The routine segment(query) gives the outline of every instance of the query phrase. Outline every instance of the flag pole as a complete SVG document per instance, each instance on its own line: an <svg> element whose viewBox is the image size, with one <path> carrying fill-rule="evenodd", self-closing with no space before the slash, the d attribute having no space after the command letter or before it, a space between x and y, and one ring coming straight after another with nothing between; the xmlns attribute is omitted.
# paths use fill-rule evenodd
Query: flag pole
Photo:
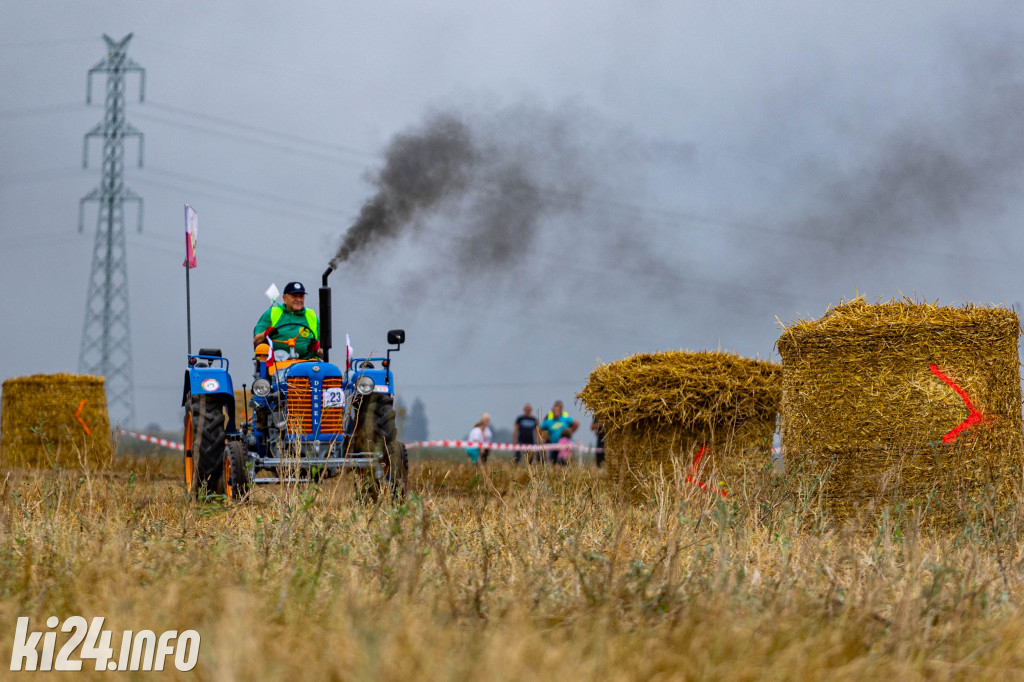
<svg viewBox="0 0 1024 682"><path fill-rule="evenodd" d="M192 355L191 334L191 323L190 300L190 269L186 260L185 266L186 278L186 298L187 320L188 350L188 354Z"/></svg>
<svg viewBox="0 0 1024 682"><path fill-rule="evenodd" d="M192 355L191 330L190 280L190 269L196 266L195 251L195 240L197 229L197 216L194 210L187 204L185 204L185 221L186 257L183 264L185 268L186 276L186 304L187 326L188 354Z"/></svg>

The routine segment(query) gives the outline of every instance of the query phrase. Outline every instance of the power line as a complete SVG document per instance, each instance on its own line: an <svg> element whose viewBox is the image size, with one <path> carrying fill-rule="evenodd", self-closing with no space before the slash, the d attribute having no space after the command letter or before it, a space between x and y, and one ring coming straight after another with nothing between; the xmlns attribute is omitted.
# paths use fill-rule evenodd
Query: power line
<svg viewBox="0 0 1024 682"><path fill-rule="evenodd" d="M28 116L38 116L45 115L87 111L88 109L79 103L66 103L46 106L28 107L17 109L0 110L0 119L9 119Z"/></svg>
<svg viewBox="0 0 1024 682"><path fill-rule="evenodd" d="M150 100L149 105L154 108L161 109L173 114L200 119L232 127L251 131L263 135L273 137L287 141L296 142L320 148L332 149L340 153L353 155L368 160L379 160L382 156L374 153L341 145L329 143L288 133L284 133L276 130L244 123L238 121L160 103Z"/></svg>
<svg viewBox="0 0 1024 682"><path fill-rule="evenodd" d="M586 203L637 211L651 217L730 228L762 237L804 241L830 245L838 249L851 248L867 249L878 248L932 258L954 259L962 263L965 258L976 262L1003 265L1014 265L1010 260L979 256L930 252L879 242L858 242L841 236L809 232L800 232L659 207L646 206L596 197L591 197ZM333 149L338 153L355 156L365 159L380 159L379 155L341 145L325 145L321 142L300 136L156 102L150 105L174 115L194 118L240 129L290 142ZM177 126L244 142L269 146L265 142L242 136L160 118L142 112L136 115L147 116L160 123ZM79 105L66 104L18 110L0 111L0 118L49 113L61 113L79 109ZM59 39L0 44L0 48L14 48L87 43L93 39L84 38ZM341 163L351 163L351 161L309 151L295 149L286 145L271 145L275 149ZM242 62L236 59L235 63L264 72L269 69L286 72L275 64L249 60ZM152 41L157 50L173 51L177 55L181 55L178 47ZM217 54L231 59L237 56L233 53L216 53L206 50L206 54ZM36 181L6 179L5 184Z"/></svg>
<svg viewBox="0 0 1024 682"><path fill-rule="evenodd" d="M285 266L298 270L308 266L308 263L302 263L284 260L279 257L269 258L262 253L240 253L235 249L229 249L207 244L202 246L204 258L251 273L254 265L263 265L269 268L277 268ZM156 234L141 234L133 237L133 244L162 251L180 258L182 250L182 239ZM151 243L155 241L165 243Z"/></svg>
<svg viewBox="0 0 1024 682"><path fill-rule="evenodd" d="M82 177L81 170L79 166L51 169L26 172L19 175L10 175L0 176L0 189L6 186L44 181L67 177Z"/></svg>
<svg viewBox="0 0 1024 682"><path fill-rule="evenodd" d="M211 129L202 125L172 120L143 112L137 114L140 118L182 129L212 135L224 139L251 144L255 144L265 148L285 152L290 154L328 161L345 165L357 165L361 166L366 165L353 159L346 158L305 150L297 149L288 142L269 142L255 139L247 136L234 133Z"/></svg>
<svg viewBox="0 0 1024 682"><path fill-rule="evenodd" d="M147 48L173 55L176 62L187 59L207 67L216 62L229 70L239 70L248 75L257 74L261 81L265 81L268 74L278 74L286 77L289 82L315 83L321 89L324 83L341 83L340 87L345 90L351 90L352 83L339 81L338 74L347 72L342 69L327 70L320 72L313 71L307 64L303 69L296 69L288 65L282 66L282 61L263 61L248 59L240 59L238 50L221 51L190 45L188 49L183 51L180 44L162 42L158 39L146 39ZM382 89L385 94L391 91Z"/></svg>
<svg viewBox="0 0 1024 682"><path fill-rule="evenodd" d="M249 189L221 181L208 180L194 176L166 170L156 167L150 166L149 171L168 178L186 182L193 182L203 187L211 187L246 196L270 203L276 206L290 206L297 209L315 211L325 213L331 216L340 217L348 213L345 209L318 205L260 191Z"/></svg>
<svg viewBox="0 0 1024 682"><path fill-rule="evenodd" d="M1011 267L1017 265L1013 260L960 252L952 254L878 243L848 241L835 237L791 232L759 227L733 220L605 199L595 198L586 202L613 208L629 209L668 223L661 227L678 230L684 223L702 223L740 229L766 238L787 240L800 239L841 248L878 249L912 255L916 257L954 261L960 264L971 262ZM257 207L250 202L222 193L154 180L143 175L136 178L137 182L185 194L203 196L228 202L255 211L296 218L338 229L340 220L347 220L351 212L343 208L333 208L269 194L265 192L196 176L178 173L151 166L149 172L205 188L214 187L272 205ZM52 169L45 169L17 175L0 175L0 191L13 185L80 176L80 171L76 166ZM450 237L464 238L456 233L423 227L424 231L430 231ZM327 219L322 215L309 215L304 211L335 216L339 220ZM282 209L290 206L293 210Z"/></svg>
<svg viewBox="0 0 1024 682"><path fill-rule="evenodd" d="M928 252L883 242L858 242L841 236L771 227L770 225L749 223L742 220L629 202L594 195L581 199L571 193L545 188L540 193L559 201L634 212L652 218L672 222L667 228L680 229L679 221L691 227L695 224L731 229L769 239L797 240L819 244L826 244L838 249L870 249L883 248L890 252L899 252L916 256L954 260L961 263L966 259L1001 265L1014 265L1011 261L982 256ZM268 128L241 123L230 119L199 113L160 103L150 103L155 107L177 115L193 117L253 131L260 134L309 145L324 146L321 142ZM226 138L338 163L351 164L352 160L296 149L285 144L268 144L263 141L211 129L198 125L171 121L148 115L153 120ZM341 152L372 160L381 160L382 156L338 145L326 145ZM336 214L341 211L280 198L278 203L287 203L293 206ZM204 185L219 184L236 192L264 196L264 193L205 180Z"/></svg>
<svg viewBox="0 0 1024 682"><path fill-rule="evenodd" d="M339 223L324 218L304 215L294 211L283 210L274 206L266 207L254 206L249 202L220 193L187 187L178 184L162 182L140 176L136 178L136 182L174 191L184 196L201 196L216 199L262 213L293 218L297 217L309 222L317 223L337 228Z"/></svg>
<svg viewBox="0 0 1024 682"><path fill-rule="evenodd" d="M96 40L93 36L89 38L75 38L53 39L34 41L28 41L17 43L0 43L0 48L21 48L58 45L91 44Z"/></svg>

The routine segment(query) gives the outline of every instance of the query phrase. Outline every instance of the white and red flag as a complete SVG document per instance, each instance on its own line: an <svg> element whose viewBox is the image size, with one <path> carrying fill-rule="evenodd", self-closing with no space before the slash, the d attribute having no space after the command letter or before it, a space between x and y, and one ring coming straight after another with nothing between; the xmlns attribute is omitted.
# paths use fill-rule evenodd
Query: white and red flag
<svg viewBox="0 0 1024 682"><path fill-rule="evenodd" d="M186 251L186 261L182 264L189 268L193 268L197 267L196 253L195 253L197 237L198 221L197 213L190 205L185 204Z"/></svg>

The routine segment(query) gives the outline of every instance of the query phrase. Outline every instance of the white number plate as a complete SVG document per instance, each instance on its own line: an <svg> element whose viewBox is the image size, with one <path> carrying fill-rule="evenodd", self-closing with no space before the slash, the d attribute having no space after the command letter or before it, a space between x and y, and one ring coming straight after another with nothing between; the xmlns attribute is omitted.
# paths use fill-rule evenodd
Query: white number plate
<svg viewBox="0 0 1024 682"><path fill-rule="evenodd" d="M322 396L322 408L328 408L343 407L345 398L343 389L335 387L328 388L324 388Z"/></svg>

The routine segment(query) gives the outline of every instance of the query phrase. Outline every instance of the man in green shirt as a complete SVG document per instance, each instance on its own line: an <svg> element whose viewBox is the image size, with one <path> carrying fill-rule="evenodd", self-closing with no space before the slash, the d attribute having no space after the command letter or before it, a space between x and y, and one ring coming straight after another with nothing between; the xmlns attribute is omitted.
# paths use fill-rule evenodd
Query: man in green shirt
<svg viewBox="0 0 1024 682"><path fill-rule="evenodd" d="M311 359L322 357L322 350L319 343L319 322L314 311L305 307L306 290L301 282L288 282L283 293L283 305L274 304L261 316L254 329L254 347L265 342L272 342L275 350L289 350L288 340L295 338L295 351L301 359Z"/></svg>

